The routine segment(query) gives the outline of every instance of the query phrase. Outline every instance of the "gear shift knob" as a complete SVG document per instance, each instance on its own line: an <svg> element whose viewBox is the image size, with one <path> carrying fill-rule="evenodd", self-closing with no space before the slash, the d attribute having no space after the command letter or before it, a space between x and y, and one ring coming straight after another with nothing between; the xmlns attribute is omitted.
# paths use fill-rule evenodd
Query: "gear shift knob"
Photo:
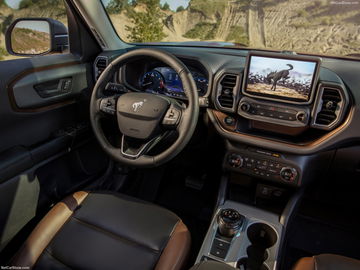
<svg viewBox="0 0 360 270"><path fill-rule="evenodd" d="M219 228L219 232L221 236L232 238L238 231L241 227L242 226L244 217L235 210L233 209L222 209L218 215L217 220Z"/></svg>

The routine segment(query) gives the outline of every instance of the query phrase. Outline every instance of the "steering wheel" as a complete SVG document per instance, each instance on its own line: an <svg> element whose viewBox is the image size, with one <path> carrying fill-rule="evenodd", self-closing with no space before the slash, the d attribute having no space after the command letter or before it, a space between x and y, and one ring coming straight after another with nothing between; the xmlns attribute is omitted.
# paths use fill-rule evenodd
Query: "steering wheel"
<svg viewBox="0 0 360 270"><path fill-rule="evenodd" d="M193 134L197 123L199 112L199 105L197 88L193 78L189 70L181 61L171 54L155 49L137 49L126 53L118 57L110 63L102 73L94 87L91 98L90 105L90 116L91 122L95 135L104 151L111 156L114 160L127 165L138 167L152 167L160 165L168 161L173 158L186 146ZM122 94L109 97L104 94L104 89L119 68L129 62L143 57L151 57L164 63L173 69L180 77L188 103L186 107L178 103L178 101L166 96L142 92L130 92L122 85L122 89L128 92ZM101 123L101 119L109 115L116 115L118 127L122 136L120 146L114 147L106 137L102 129ZM156 146L170 131L177 131L178 135L175 141L172 145L162 152L154 155L148 155L148 152Z"/></svg>

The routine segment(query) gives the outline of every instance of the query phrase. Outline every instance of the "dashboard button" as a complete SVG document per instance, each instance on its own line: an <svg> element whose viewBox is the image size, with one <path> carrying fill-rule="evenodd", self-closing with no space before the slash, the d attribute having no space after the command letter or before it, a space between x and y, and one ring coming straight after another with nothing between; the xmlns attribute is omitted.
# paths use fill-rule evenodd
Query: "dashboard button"
<svg viewBox="0 0 360 270"><path fill-rule="evenodd" d="M215 238L213 243L213 247L214 246L219 249L221 249L228 250L230 246L231 245L227 242L219 240Z"/></svg>
<svg viewBox="0 0 360 270"><path fill-rule="evenodd" d="M223 259L225 258L227 254L227 250L219 248L214 245L213 246L210 252L210 254L211 254L215 256Z"/></svg>
<svg viewBox="0 0 360 270"><path fill-rule="evenodd" d="M305 122L307 117L305 112L298 112L296 115L296 119L301 122Z"/></svg>
<svg viewBox="0 0 360 270"><path fill-rule="evenodd" d="M275 166L276 169L281 169L282 167L282 165L278 163L276 163Z"/></svg>
<svg viewBox="0 0 360 270"><path fill-rule="evenodd" d="M258 109L257 114L261 116L265 116L266 114L267 113L263 110L259 110Z"/></svg>
<svg viewBox="0 0 360 270"><path fill-rule="evenodd" d="M256 115L257 114L257 110L253 108L251 108L249 112L252 114Z"/></svg>
<svg viewBox="0 0 360 270"><path fill-rule="evenodd" d="M283 167L280 172L280 177L284 180L290 182L294 181L295 180L297 176L297 172L295 168L289 167Z"/></svg>
<svg viewBox="0 0 360 270"><path fill-rule="evenodd" d="M251 106L249 103L245 102L241 104L240 105L240 109L245 112L248 112L250 110Z"/></svg>
<svg viewBox="0 0 360 270"><path fill-rule="evenodd" d="M288 114L287 116L287 120L291 121L295 121L296 119L296 115L292 114Z"/></svg>
<svg viewBox="0 0 360 270"><path fill-rule="evenodd" d="M225 117L224 121L226 125L230 125L228 126L234 125L235 121L236 120L232 117L229 116Z"/></svg>
<svg viewBox="0 0 360 270"><path fill-rule="evenodd" d="M276 113L272 111L268 111L267 114L267 116L271 118L275 118L276 117Z"/></svg>
<svg viewBox="0 0 360 270"><path fill-rule="evenodd" d="M277 169L272 168L268 168L267 171L271 174L279 174L279 170Z"/></svg>
<svg viewBox="0 0 360 270"><path fill-rule="evenodd" d="M267 166L261 165L257 165L256 168L260 170L266 170L267 168Z"/></svg>
<svg viewBox="0 0 360 270"><path fill-rule="evenodd" d="M231 154L228 159L228 163L231 167L238 168L243 166L243 159L240 155L236 154Z"/></svg>
<svg viewBox="0 0 360 270"><path fill-rule="evenodd" d="M244 167L250 169L252 169L254 165L251 163L247 163L249 162L245 163L244 162Z"/></svg>

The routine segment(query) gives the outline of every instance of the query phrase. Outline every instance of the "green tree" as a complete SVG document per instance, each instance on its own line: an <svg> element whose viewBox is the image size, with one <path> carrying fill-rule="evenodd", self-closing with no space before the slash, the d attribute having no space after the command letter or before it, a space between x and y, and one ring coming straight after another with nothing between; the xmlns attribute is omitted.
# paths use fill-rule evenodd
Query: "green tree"
<svg viewBox="0 0 360 270"><path fill-rule="evenodd" d="M176 12L180 12L185 10L186 9L182 6L179 6L176 10Z"/></svg>
<svg viewBox="0 0 360 270"><path fill-rule="evenodd" d="M170 10L170 6L166 1L162 7L162 10L167 10L165 11Z"/></svg>
<svg viewBox="0 0 360 270"><path fill-rule="evenodd" d="M128 1L126 0L111 0L106 7L107 12L110 14L117 14L121 12L123 10L128 6Z"/></svg>
<svg viewBox="0 0 360 270"><path fill-rule="evenodd" d="M161 19L163 15L160 9L160 5L159 0L142 0L137 2L145 5L145 12L137 12L132 8L127 8L127 14L134 26L130 26L126 25L125 29L131 33L126 37L132 42L155 42L163 40L167 36L163 31L163 25Z"/></svg>
<svg viewBox="0 0 360 270"><path fill-rule="evenodd" d="M1 33L5 35L6 31L8 27L12 22L14 18L14 16L15 15L11 14L7 16L4 16L4 20L3 21L0 25L0 29Z"/></svg>

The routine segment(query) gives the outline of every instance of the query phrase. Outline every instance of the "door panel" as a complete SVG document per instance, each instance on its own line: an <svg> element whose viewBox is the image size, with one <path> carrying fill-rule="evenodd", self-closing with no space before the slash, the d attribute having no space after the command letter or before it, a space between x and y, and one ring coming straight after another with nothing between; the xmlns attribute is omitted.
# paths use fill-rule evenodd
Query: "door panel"
<svg viewBox="0 0 360 270"><path fill-rule="evenodd" d="M29 147L47 140L53 132L62 128L73 125L84 120L87 114L78 114L81 109L82 104L73 101L79 100L79 96L91 90L87 87L92 83L92 79L88 70L91 66L85 66L80 64L74 65L73 63L80 63L79 59L69 55L54 55L48 56L35 57L30 59L21 59L6 61L0 61L0 124L1 128L0 137L0 153L5 150L18 145ZM38 77L38 72L51 71L52 75L52 79L61 79L63 74L56 75L56 73L70 63L76 69L80 70L81 84L74 83L72 91L75 93L63 98L59 102L46 98L41 98L36 92L34 88L38 81L34 78ZM21 110L16 110L16 100L13 99L12 92L12 82L16 81L18 77L22 78L28 77L34 79L34 84L28 84L22 87L21 91L27 96L28 100L23 97L17 96L22 103L19 104L35 104L40 103L41 107L35 107L31 109Z"/></svg>
<svg viewBox="0 0 360 270"><path fill-rule="evenodd" d="M31 111L44 109L51 104L58 103L62 101L71 100L83 90L87 88L86 71L86 64L77 64L74 62L64 66L53 66L50 68L36 71L36 69L23 74L12 81L8 88L10 100L14 102L11 104L14 109L18 111Z"/></svg>
<svg viewBox="0 0 360 270"><path fill-rule="evenodd" d="M93 84L92 63L81 63L81 58L68 54L66 55L52 55L6 61L0 61L0 235L0 259L3 250L11 244L11 240L38 213L40 207L48 207L73 189L80 188L85 182L96 178L105 170L108 163L108 159L98 146L89 124L89 100ZM71 80L70 86L63 86L66 82ZM64 92L62 87L68 88Z"/></svg>

